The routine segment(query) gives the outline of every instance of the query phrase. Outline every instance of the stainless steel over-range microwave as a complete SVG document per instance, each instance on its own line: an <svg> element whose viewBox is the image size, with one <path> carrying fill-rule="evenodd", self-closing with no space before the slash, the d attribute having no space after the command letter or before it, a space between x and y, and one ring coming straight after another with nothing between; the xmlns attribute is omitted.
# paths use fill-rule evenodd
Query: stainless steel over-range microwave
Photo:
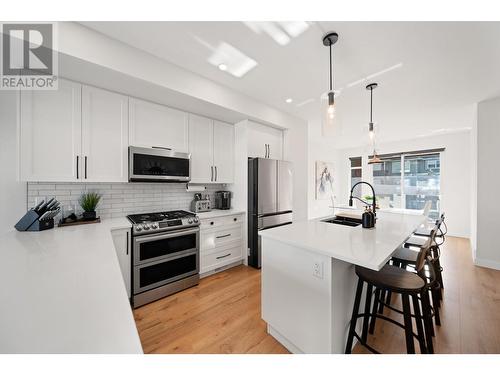
<svg viewBox="0 0 500 375"><path fill-rule="evenodd" d="M186 182L190 181L190 160L191 154L181 152L177 152L167 148L151 147L153 148L129 146L129 182Z"/></svg>

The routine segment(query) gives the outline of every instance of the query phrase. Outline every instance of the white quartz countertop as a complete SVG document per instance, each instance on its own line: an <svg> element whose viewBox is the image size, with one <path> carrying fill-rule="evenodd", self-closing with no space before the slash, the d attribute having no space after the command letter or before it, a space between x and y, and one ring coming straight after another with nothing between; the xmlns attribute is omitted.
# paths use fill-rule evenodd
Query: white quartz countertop
<svg viewBox="0 0 500 375"><path fill-rule="evenodd" d="M125 218L104 220L100 223L52 229L40 232L18 232L14 230L0 236L0 353L142 353L142 349L124 284L110 230L130 228L132 224Z"/></svg>
<svg viewBox="0 0 500 375"><path fill-rule="evenodd" d="M269 229L258 232L262 237L269 238L298 247L357 265L376 270L380 270L387 262L396 248L401 245L426 219L423 215L411 215L387 212L377 212L378 220L375 228L365 229L360 225L356 227L352 227L323 222L319 219L295 222L289 225ZM267 251L264 246L263 251Z"/></svg>
<svg viewBox="0 0 500 375"><path fill-rule="evenodd" d="M197 216L201 219L206 219L218 217L229 216L233 215L242 214L244 213L244 211L238 210L233 209L227 210L214 209L214 210L207 212L203 212L197 213Z"/></svg>

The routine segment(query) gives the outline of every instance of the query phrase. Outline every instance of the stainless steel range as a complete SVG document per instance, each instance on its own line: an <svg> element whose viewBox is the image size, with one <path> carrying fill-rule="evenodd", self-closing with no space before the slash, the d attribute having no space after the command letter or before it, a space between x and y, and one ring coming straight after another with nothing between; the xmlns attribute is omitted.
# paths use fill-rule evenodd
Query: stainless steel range
<svg viewBox="0 0 500 375"><path fill-rule="evenodd" d="M180 210L144 214L130 215L126 217L133 223L132 234L132 303L135 308L187 288L198 284L199 280L199 218L193 213Z"/></svg>

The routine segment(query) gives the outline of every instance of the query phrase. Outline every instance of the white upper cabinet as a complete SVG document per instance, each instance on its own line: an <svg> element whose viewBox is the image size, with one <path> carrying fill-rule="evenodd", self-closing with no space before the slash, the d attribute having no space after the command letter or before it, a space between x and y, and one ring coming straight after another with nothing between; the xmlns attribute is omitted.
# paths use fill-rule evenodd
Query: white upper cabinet
<svg viewBox="0 0 500 375"><path fill-rule="evenodd" d="M188 152L188 114L184 112L164 106L141 100L134 98L129 98L129 135L130 145L146 147L162 147L176 151L183 152Z"/></svg>
<svg viewBox="0 0 500 375"><path fill-rule="evenodd" d="M128 182L128 97L104 90L83 85L82 92L82 175L84 181L103 182Z"/></svg>
<svg viewBox="0 0 500 375"><path fill-rule="evenodd" d="M214 178L213 153L214 149L213 136L213 120L203 117L191 114L189 116L189 151L191 154L191 183L200 183L213 182Z"/></svg>
<svg viewBox="0 0 500 375"><path fill-rule="evenodd" d="M283 131L275 128L249 121L247 130L248 138L248 157L255 157L277 159L283 159Z"/></svg>
<svg viewBox="0 0 500 375"><path fill-rule="evenodd" d="M234 125L191 114L189 116L189 151L191 154L191 183L230 183L234 182Z"/></svg>
<svg viewBox="0 0 500 375"><path fill-rule="evenodd" d="M75 181L81 177L81 85L73 82L60 79L58 84L59 89L51 91L39 91L31 90L21 91L20 132L20 176L22 180L33 181Z"/></svg>
<svg viewBox="0 0 500 375"><path fill-rule="evenodd" d="M216 183L232 183L234 180L234 146L235 142L234 135L234 127L233 125L214 120L213 130L214 147L213 145L214 153L214 178Z"/></svg>

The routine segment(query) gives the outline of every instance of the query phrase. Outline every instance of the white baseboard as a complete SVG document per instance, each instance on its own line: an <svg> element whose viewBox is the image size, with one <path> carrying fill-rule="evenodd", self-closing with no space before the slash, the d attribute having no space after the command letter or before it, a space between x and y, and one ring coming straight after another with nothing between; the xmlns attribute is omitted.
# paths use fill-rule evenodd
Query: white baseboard
<svg viewBox="0 0 500 375"><path fill-rule="evenodd" d="M500 262L496 261L489 260L485 259L478 258L476 257L473 261L476 266L484 267L497 270L500 270Z"/></svg>
<svg viewBox="0 0 500 375"><path fill-rule="evenodd" d="M302 351L271 326L271 325L267 324L267 332L272 336L279 342L288 350L293 354L304 354L304 352Z"/></svg>

